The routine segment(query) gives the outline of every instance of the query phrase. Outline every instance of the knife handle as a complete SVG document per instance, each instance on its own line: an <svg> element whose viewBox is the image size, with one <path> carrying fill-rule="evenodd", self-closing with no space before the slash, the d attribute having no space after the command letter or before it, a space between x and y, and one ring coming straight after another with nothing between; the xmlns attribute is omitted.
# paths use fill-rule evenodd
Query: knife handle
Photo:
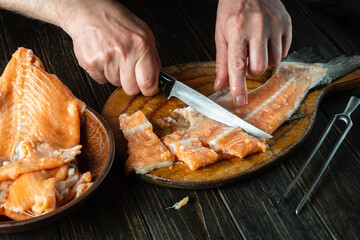
<svg viewBox="0 0 360 240"><path fill-rule="evenodd" d="M166 98L168 98L171 92L171 90L174 84L175 84L175 80L169 75L161 70L160 69L159 80L159 87L162 89L166 96Z"/></svg>

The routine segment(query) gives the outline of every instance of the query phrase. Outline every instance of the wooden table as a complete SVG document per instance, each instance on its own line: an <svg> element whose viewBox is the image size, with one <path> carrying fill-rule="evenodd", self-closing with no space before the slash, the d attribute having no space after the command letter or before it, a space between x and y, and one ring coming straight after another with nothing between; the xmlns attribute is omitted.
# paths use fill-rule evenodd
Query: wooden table
<svg viewBox="0 0 360 240"><path fill-rule="evenodd" d="M167 188L146 183L133 177L126 177L117 156L110 174L95 195L78 209L69 215L44 227L25 232L0 235L1 239L158 239L329 239L358 239L360 235L360 113L358 109L352 115L354 126L301 213L297 216L294 211L303 193L314 177L339 132L335 131L322 150L287 200L279 204L276 203L277 198L300 168L331 116L343 111L351 93L351 91L329 96L323 102L314 128L310 136L301 146L281 163L262 174L242 182L224 187L206 190L183 190ZM156 36L156 41L163 66L192 62L215 61L214 27L216 14L217 1L197 1L137 0L135 1L123 1L125 5L138 16L147 22ZM2 71L19 45L32 49L40 58L48 71L54 73L81 99L100 113L106 100L116 88L110 85L102 86L93 81L77 63L73 52L71 39L59 28L6 11L0 10L0 66ZM292 0L285 3L293 21L293 39L291 51L310 45L317 47L324 57L328 59L343 53L354 54L360 52L360 33L359 29L360 17L350 16L340 16L319 7L307 4L301 0ZM186 196L190 196L189 204L180 210L163 210Z"/></svg>

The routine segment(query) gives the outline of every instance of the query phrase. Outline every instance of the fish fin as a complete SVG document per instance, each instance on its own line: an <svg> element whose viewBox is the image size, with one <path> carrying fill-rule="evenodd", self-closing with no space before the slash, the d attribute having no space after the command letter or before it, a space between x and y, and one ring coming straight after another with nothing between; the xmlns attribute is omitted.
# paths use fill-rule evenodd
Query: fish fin
<svg viewBox="0 0 360 240"><path fill-rule="evenodd" d="M287 57L283 58L282 62L290 62L309 63L316 63L314 62L321 63L326 61L324 59L318 50L311 46L306 46L288 55Z"/></svg>
<svg viewBox="0 0 360 240"><path fill-rule="evenodd" d="M335 58L331 60L325 64L327 71L326 75L322 84L327 84L336 79L344 76L355 70L360 67L360 55L348 56L342 55L340 56Z"/></svg>

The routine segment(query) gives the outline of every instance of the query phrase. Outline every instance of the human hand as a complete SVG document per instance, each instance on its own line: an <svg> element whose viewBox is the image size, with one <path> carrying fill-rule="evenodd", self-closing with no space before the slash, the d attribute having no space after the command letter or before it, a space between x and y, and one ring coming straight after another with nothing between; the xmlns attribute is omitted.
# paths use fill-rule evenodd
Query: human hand
<svg viewBox="0 0 360 240"><path fill-rule="evenodd" d="M290 47L292 36L291 20L280 0L219 0L216 24L215 37L217 54L216 55L216 79L214 87L216 91L223 89L226 85L230 84L230 90L235 106L240 106L247 103L246 75L253 77L259 76L264 73L267 67L277 65L280 63L281 58L286 56Z"/></svg>
<svg viewBox="0 0 360 240"><path fill-rule="evenodd" d="M74 9L75 15L68 23L64 23L63 27L66 32L72 37L73 41L75 54L81 67L87 71L93 79L102 84L109 82L116 86L122 86L123 90L129 95L133 95L137 94L141 91L145 96L150 96L156 94L158 90L158 80L160 64L160 59L157 52L154 37L148 26L123 6L115 1L93 1L86 0L76 2L83 5Z"/></svg>

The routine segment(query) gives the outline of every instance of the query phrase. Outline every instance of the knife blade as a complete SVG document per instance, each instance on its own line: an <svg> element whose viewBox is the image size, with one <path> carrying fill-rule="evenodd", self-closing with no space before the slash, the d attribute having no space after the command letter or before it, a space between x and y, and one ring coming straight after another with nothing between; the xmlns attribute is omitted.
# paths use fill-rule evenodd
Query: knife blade
<svg viewBox="0 0 360 240"><path fill-rule="evenodd" d="M174 96L198 111L199 112L209 118L217 121L229 126L238 127L242 129L246 132L256 137L261 138L271 138L271 135L259 129L243 120L237 116L216 103L205 96L186 85L177 80L173 77L166 73L160 70L159 83L160 87L164 92L168 99Z"/></svg>

